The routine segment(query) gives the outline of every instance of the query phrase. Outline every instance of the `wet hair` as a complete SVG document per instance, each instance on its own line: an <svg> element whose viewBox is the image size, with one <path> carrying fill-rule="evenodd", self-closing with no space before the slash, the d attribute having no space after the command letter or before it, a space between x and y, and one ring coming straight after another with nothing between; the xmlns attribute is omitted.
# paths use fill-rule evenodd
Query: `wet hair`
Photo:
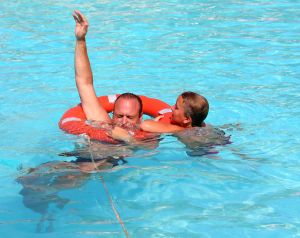
<svg viewBox="0 0 300 238"><path fill-rule="evenodd" d="M186 91L188 92L183 92L180 96L182 97L184 106L184 112L186 117L191 117L192 123L192 127L198 126L200 127L207 116L208 114L209 109L209 105L207 99L201 95L198 94L190 91Z"/></svg>
<svg viewBox="0 0 300 238"><path fill-rule="evenodd" d="M119 99L120 99L136 100L138 102L139 108L139 116L142 116L143 110L143 106L142 101L140 97L132 93L127 93L129 92L121 94L120 94L115 101L115 105L116 103Z"/></svg>

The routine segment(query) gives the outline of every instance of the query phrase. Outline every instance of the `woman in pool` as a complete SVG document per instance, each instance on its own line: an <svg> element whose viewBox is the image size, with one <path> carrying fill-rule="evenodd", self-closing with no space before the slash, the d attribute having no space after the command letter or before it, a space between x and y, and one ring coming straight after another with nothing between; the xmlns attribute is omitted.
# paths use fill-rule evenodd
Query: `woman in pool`
<svg viewBox="0 0 300 238"><path fill-rule="evenodd" d="M192 92L185 92L178 96L176 103L172 108L172 117L171 124L163 123L158 121L159 117L154 120L147 120L141 123L141 129L148 132L153 132L164 133L181 131L182 130L193 127L201 127L205 126L204 120L207 116L209 110L209 106L208 102L206 98L196 93Z"/></svg>

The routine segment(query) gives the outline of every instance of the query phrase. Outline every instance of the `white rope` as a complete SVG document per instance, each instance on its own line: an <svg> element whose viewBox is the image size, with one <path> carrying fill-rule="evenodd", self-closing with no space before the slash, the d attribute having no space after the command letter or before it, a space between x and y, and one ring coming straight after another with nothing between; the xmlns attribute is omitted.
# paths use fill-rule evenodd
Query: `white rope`
<svg viewBox="0 0 300 238"><path fill-rule="evenodd" d="M126 237L127 238L129 238L129 234L126 228L124 223L121 218L117 210L113 200L109 192L104 179L103 176L100 175L99 178L102 183L103 186L109 201L113 211L118 221L122 227L123 230ZM92 151L91 150L91 142L89 137L88 136L89 148L89 152L91 156L92 163L94 164L94 167L96 171L100 172L100 171L96 165L93 155Z"/></svg>

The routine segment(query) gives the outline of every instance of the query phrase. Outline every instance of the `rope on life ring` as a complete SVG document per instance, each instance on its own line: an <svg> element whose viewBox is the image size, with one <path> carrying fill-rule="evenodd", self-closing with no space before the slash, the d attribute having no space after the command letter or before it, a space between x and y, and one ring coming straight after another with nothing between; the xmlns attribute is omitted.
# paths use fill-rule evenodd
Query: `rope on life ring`
<svg viewBox="0 0 300 238"><path fill-rule="evenodd" d="M59 122L59 127L66 132L72 134L76 135L85 134L90 138L96 140L112 143L117 143L116 141L109 137L103 129L93 127L85 122L87 119L80 103L78 105L66 111L63 115ZM170 105L160 100L154 98L150 98L142 95L140 95L143 105L143 113L152 117L156 117L160 115L164 115L165 116L159 120L162 122L167 123L171 123L171 119L172 111ZM109 113L114 109L114 103L118 96L116 93L115 95L101 96L97 98L105 110ZM137 133L137 137L141 138L145 132L141 131Z"/></svg>

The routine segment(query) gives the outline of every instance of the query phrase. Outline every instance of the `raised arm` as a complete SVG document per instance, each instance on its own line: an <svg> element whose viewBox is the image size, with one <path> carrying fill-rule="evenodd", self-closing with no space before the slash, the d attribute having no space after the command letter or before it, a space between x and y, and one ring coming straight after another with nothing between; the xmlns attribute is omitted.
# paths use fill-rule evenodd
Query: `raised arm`
<svg viewBox="0 0 300 238"><path fill-rule="evenodd" d="M74 10L73 17L76 23L75 32L76 39L75 54L75 72L76 84L77 88L81 101L83 109L88 120L93 120L106 122L110 122L111 120L108 114L99 102L97 98L95 90L93 84L93 77L91 68L88 56L85 36L86 36L88 29L88 22L84 15L77 10Z"/></svg>

